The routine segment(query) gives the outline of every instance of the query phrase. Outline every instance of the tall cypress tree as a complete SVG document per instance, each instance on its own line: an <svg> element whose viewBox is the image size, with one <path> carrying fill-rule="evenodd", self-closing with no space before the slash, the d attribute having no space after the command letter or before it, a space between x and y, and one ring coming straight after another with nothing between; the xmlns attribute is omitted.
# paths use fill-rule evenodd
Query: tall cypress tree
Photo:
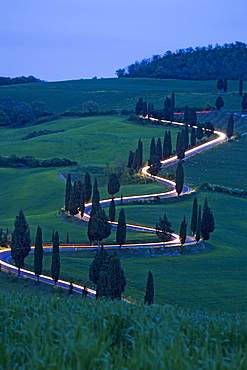
<svg viewBox="0 0 247 370"><path fill-rule="evenodd" d="M192 127L191 132L191 138L190 143L191 141L191 145L193 148L196 144L196 131L195 127Z"/></svg>
<svg viewBox="0 0 247 370"><path fill-rule="evenodd" d="M106 215L104 210L99 206L93 213L93 209L90 214L90 218L88 224L88 237L91 243L95 241L99 242L98 243L98 249L100 249L100 242L111 234L111 224L110 224L107 216Z"/></svg>
<svg viewBox="0 0 247 370"><path fill-rule="evenodd" d="M156 145L154 136L151 140L150 147L150 157L155 156L156 156Z"/></svg>
<svg viewBox="0 0 247 370"><path fill-rule="evenodd" d="M134 156L134 154L131 149L129 152L129 154L127 166L128 168L132 168Z"/></svg>
<svg viewBox="0 0 247 370"><path fill-rule="evenodd" d="M38 225L37 229L35 242L34 257L34 272L38 279L39 281L39 277L42 273L42 268L43 254L42 235L42 230Z"/></svg>
<svg viewBox="0 0 247 370"><path fill-rule="evenodd" d="M210 233L212 233L214 231L215 227L214 218L212 213L208 205L208 203L207 198L205 198L202 216L201 223L201 235L204 240L209 240L210 238Z"/></svg>
<svg viewBox="0 0 247 370"><path fill-rule="evenodd" d="M184 127L184 146L185 152L188 148L189 144L189 135L188 124L186 123Z"/></svg>
<svg viewBox="0 0 247 370"><path fill-rule="evenodd" d="M117 227L116 234L116 239L117 243L120 247L125 243L126 239L126 227L125 212L123 208L121 208L119 215Z"/></svg>
<svg viewBox="0 0 247 370"><path fill-rule="evenodd" d="M189 121L189 109L187 105L185 106L184 115L184 123L187 123L188 125Z"/></svg>
<svg viewBox="0 0 247 370"><path fill-rule="evenodd" d="M91 265L90 264L89 273L89 280L93 282L93 283L97 285L98 283L101 271L107 271L109 266L109 259L110 257L108 251L101 246L101 248L100 249L96 251L96 255L95 255Z"/></svg>
<svg viewBox="0 0 247 370"><path fill-rule="evenodd" d="M163 155L162 151L163 153L162 147L161 140L162 139L158 138L156 148L156 154L161 161L162 159Z"/></svg>
<svg viewBox="0 0 247 370"><path fill-rule="evenodd" d="M174 117L175 105L175 96L173 91L172 94L170 102L171 102L170 107L170 120L171 122L174 121Z"/></svg>
<svg viewBox="0 0 247 370"><path fill-rule="evenodd" d="M242 96L243 94L243 80L241 77L239 80L239 96Z"/></svg>
<svg viewBox="0 0 247 370"><path fill-rule="evenodd" d="M98 189L97 179L95 177L93 188L92 201L92 205L91 214L93 215L100 207L100 195Z"/></svg>
<svg viewBox="0 0 247 370"><path fill-rule="evenodd" d="M233 134L234 126L234 118L233 114L229 114L231 115L229 116L227 126L226 133L229 139L230 138L231 138Z"/></svg>
<svg viewBox="0 0 247 370"><path fill-rule="evenodd" d="M116 173L111 173L109 176L107 187L108 192L113 198L113 195L119 191L121 185L118 177Z"/></svg>
<svg viewBox="0 0 247 370"><path fill-rule="evenodd" d="M197 120L197 114L195 109L193 108L189 108L188 123L191 126L196 126Z"/></svg>
<svg viewBox="0 0 247 370"><path fill-rule="evenodd" d="M185 138L185 134L183 129L180 133L179 131L177 135L176 148L176 152L177 156L179 159L183 159L185 156L185 143L184 145Z"/></svg>
<svg viewBox="0 0 247 370"><path fill-rule="evenodd" d="M169 158L171 156L172 152L172 144L171 133L169 129L168 134L168 138L169 152Z"/></svg>
<svg viewBox="0 0 247 370"><path fill-rule="evenodd" d="M87 171L84 178L85 197L85 201L87 204L90 200L92 192L92 187L90 174Z"/></svg>
<svg viewBox="0 0 247 370"><path fill-rule="evenodd" d="M18 267L18 275L20 274L20 270L24 265L24 261L25 257L27 257L31 249L30 243L30 233L29 226L25 218L24 214L22 210L20 210L18 215L16 217L14 225L14 230L12 234L11 245L11 255L15 263L15 266Z"/></svg>
<svg viewBox="0 0 247 370"><path fill-rule="evenodd" d="M197 242L198 243L201 237L201 206L199 206L198 211L197 223L196 228L196 233L195 237Z"/></svg>
<svg viewBox="0 0 247 370"><path fill-rule="evenodd" d="M142 113L143 117L146 117L147 113L147 103L145 100L143 103L143 108Z"/></svg>
<svg viewBox="0 0 247 370"><path fill-rule="evenodd" d="M222 78L220 78L217 82L217 88L218 90L222 90L223 86L224 83Z"/></svg>
<svg viewBox="0 0 247 370"><path fill-rule="evenodd" d="M60 273L60 261L59 242L59 235L57 231L56 230L54 237L52 254L51 271L51 276L54 281L55 285L59 279Z"/></svg>
<svg viewBox="0 0 247 370"><path fill-rule="evenodd" d="M154 286L153 275L151 271L149 269L148 277L147 279L146 290L144 298L144 304L150 305L154 303Z"/></svg>
<svg viewBox="0 0 247 370"><path fill-rule="evenodd" d="M78 200L77 196L76 181L72 187L70 194L70 197L68 205L68 210L70 213L70 214L74 216L75 215L78 213Z"/></svg>
<svg viewBox="0 0 247 370"><path fill-rule="evenodd" d="M195 234L197 225L198 211L198 202L197 197L194 197L193 201L192 212L191 218L190 229L191 230L193 235Z"/></svg>
<svg viewBox="0 0 247 370"><path fill-rule="evenodd" d="M176 191L178 195L178 196L182 193L184 181L184 174L182 161L180 160L177 165L176 174L176 180L175 178L176 186Z"/></svg>
<svg viewBox="0 0 247 370"><path fill-rule="evenodd" d="M108 274L108 282L109 296L112 300L113 299L121 300L121 293L124 292L126 284L126 280L124 272L121 266L121 263L119 259L115 253L110 259Z"/></svg>
<svg viewBox="0 0 247 370"><path fill-rule="evenodd" d="M96 299L101 298L108 298L109 296L109 292L108 275L108 271L104 270L103 269L100 273L98 283L97 281L96 294Z"/></svg>
<svg viewBox="0 0 247 370"><path fill-rule="evenodd" d="M113 198L110 202L109 207L109 219L111 222L115 221L116 213L116 211L115 202Z"/></svg>
<svg viewBox="0 0 247 370"><path fill-rule="evenodd" d="M168 133L166 129L163 142L163 154L162 159L167 159L169 156L169 148L168 137Z"/></svg>
<svg viewBox="0 0 247 370"><path fill-rule="evenodd" d="M80 200L80 206L79 206L81 214L81 216L82 218L84 213L85 207L85 200L86 202L85 195L85 189L84 182L81 187Z"/></svg>
<svg viewBox="0 0 247 370"><path fill-rule="evenodd" d="M138 100L137 105L136 103L135 111L136 115L139 115L143 110L143 99L140 97Z"/></svg>
<svg viewBox="0 0 247 370"><path fill-rule="evenodd" d="M65 210L68 211L69 202L70 200L70 196L72 188L71 179L71 175L72 174L68 173L66 182L65 199Z"/></svg>
<svg viewBox="0 0 247 370"><path fill-rule="evenodd" d="M133 160L132 167L133 170L138 171L140 167L140 161L141 161L139 149L137 148L134 154Z"/></svg>
<svg viewBox="0 0 247 370"><path fill-rule="evenodd" d="M179 238L182 246L185 243L186 239L187 225L185 215L184 218L182 222L181 221L180 229Z"/></svg>
<svg viewBox="0 0 247 370"><path fill-rule="evenodd" d="M139 164L138 169L142 167L143 157L143 144L141 139L139 139L138 144L139 161Z"/></svg>

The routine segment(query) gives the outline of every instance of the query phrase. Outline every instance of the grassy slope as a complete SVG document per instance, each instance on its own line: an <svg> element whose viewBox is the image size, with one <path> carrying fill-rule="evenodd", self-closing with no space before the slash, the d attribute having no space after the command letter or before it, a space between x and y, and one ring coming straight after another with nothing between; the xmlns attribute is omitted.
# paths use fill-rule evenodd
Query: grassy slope
<svg viewBox="0 0 247 370"><path fill-rule="evenodd" d="M208 103L215 107L215 101L217 97L216 81L192 81L170 80L140 79L116 79L81 80L32 84L28 84L0 87L0 96L3 97L9 96L15 99L30 102L36 100L45 102L48 109L54 112L60 113L67 110L76 111L80 111L82 103L88 100L93 100L99 104L99 110L115 109L119 111L123 109L133 109L137 100L141 95L148 102L153 102L156 108L162 108L165 97L173 92L176 94L176 106L183 108L186 104L190 106L204 106ZM238 81L228 81L228 93L223 95L223 99L225 103L224 108L228 110L241 110L241 99L238 95Z"/></svg>

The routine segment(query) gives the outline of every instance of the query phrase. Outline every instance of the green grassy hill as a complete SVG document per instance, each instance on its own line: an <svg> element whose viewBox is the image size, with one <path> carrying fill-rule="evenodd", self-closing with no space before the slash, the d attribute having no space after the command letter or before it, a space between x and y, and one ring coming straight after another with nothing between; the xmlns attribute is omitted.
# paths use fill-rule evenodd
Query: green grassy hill
<svg viewBox="0 0 247 370"><path fill-rule="evenodd" d="M187 106L204 107L208 104L215 107L215 101L218 95L218 91L216 87L216 81L201 81L165 80L142 78L121 79L113 78L111 79L79 80L55 82L43 83L39 83L5 86L0 86L0 97L10 97L14 99L27 102L31 102L35 100L42 101L46 104L47 109L56 113L61 113L67 110L74 111L82 111L82 102L92 100L99 104L99 111L113 109L120 111L123 109L134 109L136 102L140 96L148 102L153 102L156 109L163 108L164 101L166 96L170 96L172 92L175 92L177 108ZM241 110L241 102L242 98L238 95L238 81L228 81L228 90L227 94L221 94L225 103L224 108L228 110Z"/></svg>

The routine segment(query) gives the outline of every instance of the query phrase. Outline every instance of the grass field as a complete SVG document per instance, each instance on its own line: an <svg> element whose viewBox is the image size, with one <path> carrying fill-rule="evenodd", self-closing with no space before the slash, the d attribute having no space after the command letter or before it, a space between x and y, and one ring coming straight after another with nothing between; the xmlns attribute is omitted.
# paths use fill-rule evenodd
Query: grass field
<svg viewBox="0 0 247 370"><path fill-rule="evenodd" d="M199 310L191 311L168 305L160 306L155 305L151 307L130 305L119 302L96 301L74 297L62 297L39 293L33 294L32 290L20 293L15 284L12 292L0 292L0 333L0 368L5 369L13 369L17 368L42 370L46 368L66 370L71 369L105 370L116 369L183 369L187 370L196 369L233 369L246 370L247 360L245 348L246 342L246 315L235 315L211 313L205 310Z"/></svg>
<svg viewBox="0 0 247 370"><path fill-rule="evenodd" d="M120 79L114 78L112 79L82 80L17 85L13 86L4 86L0 87L0 97L10 97L22 101L30 102L35 100L42 101L46 104L47 109L53 112L61 113L67 110L74 111L82 111L82 102L92 100L99 104L99 111L104 110L115 109L119 111L123 109L134 109L136 102L140 96L148 102L153 102L157 109L162 108L166 96L170 96L172 92L175 92L177 107L192 106L200 106L205 107L208 103L214 106L218 93L216 86L216 81L193 81L146 79L126 78ZM241 110L241 102L242 98L238 96L238 81L228 81L228 94L222 94L225 104L224 109L231 110Z"/></svg>

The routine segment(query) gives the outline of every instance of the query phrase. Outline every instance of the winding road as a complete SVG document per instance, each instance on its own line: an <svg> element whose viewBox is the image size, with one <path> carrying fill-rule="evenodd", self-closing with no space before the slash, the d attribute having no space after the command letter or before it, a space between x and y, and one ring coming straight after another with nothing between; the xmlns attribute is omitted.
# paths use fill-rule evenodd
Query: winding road
<svg viewBox="0 0 247 370"><path fill-rule="evenodd" d="M162 198L167 198L176 197L177 195L175 188L175 182L158 176L153 176L148 172L149 166L142 167L142 174L159 182L171 187L171 190L166 192L137 196L129 196L120 198L114 198L115 203L125 202L137 200L153 199L156 195ZM192 156L226 141L229 139L225 133L218 131L213 131L217 136L216 138L194 148L186 151L184 160ZM123 248L149 248L172 247L179 246L181 245L178 234L173 233L171 241L165 243L159 242L153 243L131 244L126 244L121 247ZM11 258L11 249L6 249L1 251L0 252L0 259L1 267L14 273L18 273L18 269L9 262ZM131 229L141 231L151 232L155 233L157 229L145 226L136 225L127 223L126 226ZM60 246L60 249L67 250L92 249L96 249L98 246L87 246L82 246L71 247L65 246ZM168 166L176 163L178 160L177 156L173 156L161 162L162 167ZM24 269L20 269L20 275L36 280L38 279L33 272ZM92 203L86 203L83 220L87 221L89 220ZM52 278L42 275L40 277L40 281L49 284L54 285ZM68 289L70 284L71 283L58 279L57 286ZM84 287L73 283L73 288L75 292L80 293L84 292ZM183 190L181 195L188 194L195 191L184 184ZM188 236L187 235L185 245L194 244L196 243L195 238ZM87 292L88 296L94 298L96 294L94 290L87 288ZM110 204L111 199L100 200L101 206L106 206ZM52 250L51 246L44 246L44 250ZM106 244L105 248L118 248L118 245L114 246L107 246ZM183 125L183 123L173 122L171 123L175 125ZM81 218L79 213L76 217ZM112 223L117 225L117 222ZM168 122L163 120L162 120L162 122ZM157 119L151 119L155 121Z"/></svg>

